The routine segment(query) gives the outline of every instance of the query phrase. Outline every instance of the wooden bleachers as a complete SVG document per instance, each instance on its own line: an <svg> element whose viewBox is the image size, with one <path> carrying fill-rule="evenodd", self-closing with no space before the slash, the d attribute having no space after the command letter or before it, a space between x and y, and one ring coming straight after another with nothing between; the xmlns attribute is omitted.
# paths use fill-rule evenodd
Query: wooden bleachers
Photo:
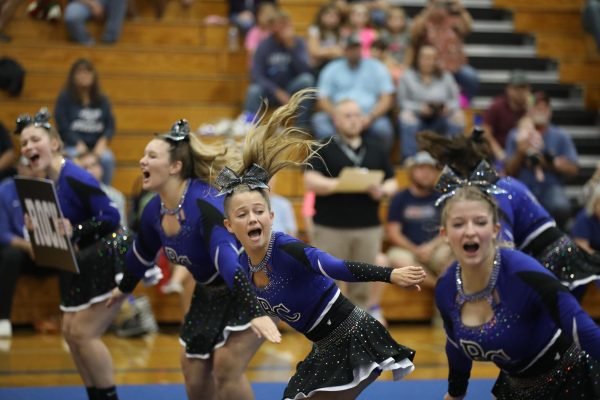
<svg viewBox="0 0 600 400"><path fill-rule="evenodd" d="M43 105L52 108L56 97L66 78L69 67L78 57L91 58L99 71L102 87L111 99L117 122L117 132L111 146L117 157L118 163L114 185L127 194L131 194L134 182L139 176L138 160L145 145L154 132L163 130L176 120L185 116L194 128L203 123L215 122L222 118L233 118L239 114L248 82L247 73L248 60L242 51L227 51L227 26L204 26L203 19L210 14L226 15L226 3L220 0L201 0L184 10L176 0L168 2L162 21L155 20L151 2L137 1L139 19L126 21L121 39L113 46L84 47L67 43L65 27L28 19L24 14L24 3L6 32L14 38L12 44L2 45L2 55L16 58L28 71L24 91L20 98L14 99L0 93L0 120L9 126L21 112L34 112ZM599 58L591 49L591 38L583 34L579 12L583 1L537 0L525 2L518 0L495 0L495 4L515 10L514 25L518 31L536 33L539 54L559 58L561 79L567 82L581 82L584 76L586 101L588 105L600 106ZM13 313L15 323L28 323L56 310L58 303L58 286L54 277L43 281L24 276L19 282ZM433 309L432 292L416 294L389 287L383 301L384 314L391 320L428 320ZM281 172L285 177L278 179L275 191L289 197L292 201L300 229L304 228L300 210L303 191L302 178L298 169ZM291 14L296 24L298 34L304 34L323 0L284 0L281 7ZM181 318L177 296L161 296L154 288L146 289L140 288L138 292L150 295L158 321L175 322ZM600 318L600 292L594 287L586 298L585 307L596 318ZM102 28L99 24L89 23L90 30L97 38ZM406 175L400 169L397 174L400 183L406 185ZM381 215L386 213L387 204L382 204Z"/></svg>

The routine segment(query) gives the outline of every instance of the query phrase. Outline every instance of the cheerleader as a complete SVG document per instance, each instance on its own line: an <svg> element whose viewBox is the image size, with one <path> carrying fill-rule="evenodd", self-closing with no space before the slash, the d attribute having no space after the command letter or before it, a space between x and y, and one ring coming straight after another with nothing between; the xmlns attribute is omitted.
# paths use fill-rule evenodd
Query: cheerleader
<svg viewBox="0 0 600 400"><path fill-rule="evenodd" d="M240 257L240 263L244 266L262 307L268 314L283 320L314 343L312 351L298 366L284 392L284 399L354 399L385 370L392 370L395 379L400 379L414 369L413 363L414 351L395 342L384 327L379 322L345 298L335 284L334 279L354 282L361 281L380 281L393 283L402 287L417 287L426 278L422 267L386 268L364 263L340 260L285 233L272 231L273 215L270 205L267 182L276 172L290 164L302 164L313 154L318 144L293 128L277 129L294 117L293 111L279 108L271 118L282 123L275 125L270 121L248 134L244 147L243 162L236 172L228 168L223 169L216 182L225 198L225 226L241 243L245 250ZM302 98L295 94L290 103L298 103Z"/></svg>
<svg viewBox="0 0 600 400"><path fill-rule="evenodd" d="M50 123L50 114L44 108L33 117L24 114L18 118L15 133L20 136L21 153L29 160L32 170L39 176L44 176L53 181L55 186L60 208L64 217L59 226L70 237L76 252L76 258L80 270L79 274L63 273L61 284L62 331L77 369L86 387L89 400L117 399L111 355L101 338L118 312L118 307L109 308L105 306L115 285L115 275L121 270L129 239L127 233L118 229L120 217L118 212L93 176L62 155L63 144L56 130ZM33 229L32 219L26 218L28 229Z"/></svg>

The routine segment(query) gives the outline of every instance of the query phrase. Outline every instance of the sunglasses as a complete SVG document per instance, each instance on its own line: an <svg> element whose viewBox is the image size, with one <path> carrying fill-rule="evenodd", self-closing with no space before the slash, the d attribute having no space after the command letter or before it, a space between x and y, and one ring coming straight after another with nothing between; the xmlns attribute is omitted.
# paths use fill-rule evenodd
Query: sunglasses
<svg viewBox="0 0 600 400"><path fill-rule="evenodd" d="M41 127L47 130L50 130L52 126L49 121L50 121L51 116L47 108L44 107L32 117L31 115L27 114L23 114L19 116L16 120L16 126L14 134L20 135L24 129L30 125L37 127Z"/></svg>

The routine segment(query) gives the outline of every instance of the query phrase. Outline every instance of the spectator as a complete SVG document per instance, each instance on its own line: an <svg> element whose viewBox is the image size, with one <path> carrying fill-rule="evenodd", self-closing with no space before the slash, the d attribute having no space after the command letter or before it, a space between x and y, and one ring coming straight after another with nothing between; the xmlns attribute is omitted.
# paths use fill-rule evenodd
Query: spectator
<svg viewBox="0 0 600 400"><path fill-rule="evenodd" d="M549 98L542 92L537 92L534 97L534 102L527 117L523 119L518 128L511 131L507 139L506 152L507 158L505 168L507 174L516 177L526 185L544 207L556 220L558 225L564 228L571 214L571 206L564 187L564 179L577 175L579 169L577 163L578 156L573 142L569 134L560 128L550 123L552 111Z"/></svg>
<svg viewBox="0 0 600 400"><path fill-rule="evenodd" d="M383 197L392 195L397 189L396 179L385 150L378 142L368 137L361 136L363 117L358 103L352 100L344 100L336 104L334 111L334 120L337 133L319 152L320 156L311 160L312 169L306 170L304 178L306 190L315 192L315 210L313 232L313 244L338 258L355 260L373 264L381 248L383 233L379 213L379 206ZM357 167L372 170L383 170L385 179L382 184L368 188L364 193L337 193L335 190L341 170L346 167ZM363 307L366 303L369 289L367 285L354 284L348 288L350 300Z"/></svg>
<svg viewBox="0 0 600 400"><path fill-rule="evenodd" d="M394 141L394 130L391 122L387 115L392 106L394 89L391 76L386 67L380 61L372 59L366 59L361 56L360 41L356 35L351 35L346 39L344 57L331 62L323 69L318 81L319 95L318 106L323 111L315 113L312 120L313 132L316 137L321 139L333 136L336 132L332 119L335 112L334 105L343 100L352 99L359 105L363 115L362 128L367 136L375 138L384 149L391 149Z"/></svg>
<svg viewBox="0 0 600 400"><path fill-rule="evenodd" d="M340 31L341 23L341 14L339 10L335 5L330 3L322 6L317 14L313 25L308 28L308 51L310 56L311 64L317 75L326 64L330 61L338 58L343 55L343 48L341 44L341 35Z"/></svg>
<svg viewBox="0 0 600 400"><path fill-rule="evenodd" d="M401 66L399 66L391 56L388 51L387 43L382 39L377 39L372 43L371 50L371 56L372 58L381 62L386 66L392 78L394 87L398 85L399 79L402 74L403 70Z"/></svg>
<svg viewBox="0 0 600 400"><path fill-rule="evenodd" d="M67 29L70 39L80 44L89 46L95 44L95 40L90 35L85 26L86 22L91 19L101 20L105 20L105 24L104 31L101 37L101 42L105 44L114 44L119 38L127 9L127 0L71 0L66 6L64 18Z"/></svg>
<svg viewBox="0 0 600 400"><path fill-rule="evenodd" d="M440 134L454 136L461 133L464 128L464 115L459 105L459 97L458 88L451 75L438 67L438 51L432 45L423 45L417 52L415 60L412 67L404 73L400 81L397 97L401 110L400 114L401 150L404 159L417 153L416 133L423 130L432 130Z"/></svg>
<svg viewBox="0 0 600 400"><path fill-rule="evenodd" d="M13 167L16 156L13 148L13 144L9 134L7 130L4 125L0 121L0 181L7 177L14 175L16 171Z"/></svg>
<svg viewBox="0 0 600 400"><path fill-rule="evenodd" d="M292 94L314 85L314 79L310 71L310 67L308 63L308 55L304 41L295 35L294 27L289 15L283 12L279 12L274 21L273 32L271 36L261 42L258 47L252 62L251 75L252 83L248 89L245 105L246 112L256 115L260 108L264 97L269 100L270 105L278 106L287 104ZM307 126L312 104L305 104L296 122L301 126Z"/></svg>
<svg viewBox="0 0 600 400"><path fill-rule="evenodd" d="M571 232L574 242L590 254L597 252L600 254L600 187L596 187L589 197L584 209L583 209L577 214L574 225Z"/></svg>
<svg viewBox="0 0 600 400"><path fill-rule="evenodd" d="M123 193L111 186L102 183L103 175L102 165L100 163L99 158L94 152L88 152L78 156L77 161L78 164L93 175L98 181L102 190L106 193L110 200L112 201L119 212L120 216L120 225L127 228L127 222L126 199Z"/></svg>
<svg viewBox="0 0 600 400"><path fill-rule="evenodd" d="M597 189L600 189L600 161L596 164L596 169L592 176L584 185L582 191L582 204L586 204L594 191Z"/></svg>
<svg viewBox="0 0 600 400"><path fill-rule="evenodd" d="M12 337L12 326L10 321L12 302L18 278L20 273L32 274L38 276L45 276L58 272L52 269L40 268L36 266L32 247L25 230L23 213L17 193L14 179L6 178L0 185L0 337ZM17 164L18 175L22 177L35 177L27 158L21 157Z"/></svg>
<svg viewBox="0 0 600 400"><path fill-rule="evenodd" d="M439 224L439 213L435 204L440 195L434 188L440 172L436 162L428 152L421 151L406 160L405 165L408 170L409 186L392 197L388 211L386 229L386 236L390 246L387 254L389 265L395 268L411 265L423 265L429 269L428 273L423 285L427 287L433 288L438 277L451 260L448 246L438 234Z"/></svg>
<svg viewBox="0 0 600 400"><path fill-rule="evenodd" d="M598 50L600 53L600 2L597 0L586 0L582 13L582 19L583 25L585 30L593 35Z"/></svg>
<svg viewBox="0 0 600 400"><path fill-rule="evenodd" d="M65 145L65 151L69 157L74 158L81 154L91 151L98 156L104 172L103 183L109 186L112 180L115 164L115 158L109 147L109 143L114 134L115 128L115 123L109 100L101 91L97 72L91 61L86 59L78 59L71 67L67 81L56 102L55 109L55 116L58 130Z"/></svg>
<svg viewBox="0 0 600 400"><path fill-rule="evenodd" d="M496 160L500 161L504 160L505 156L506 139L510 130L516 127L519 120L526 114L532 100L530 87L527 76L523 70L513 70L510 75L509 81L503 94L495 98L490 106L483 115L483 126L486 138L490 144L493 153Z"/></svg>
<svg viewBox="0 0 600 400"><path fill-rule="evenodd" d="M257 24L250 29L247 34L244 41L244 46L247 51L248 59L252 61L254 54L261 41L271 35L272 31L273 22L276 16L277 9L274 3L265 2L259 4L257 11Z"/></svg>
<svg viewBox="0 0 600 400"><path fill-rule="evenodd" d="M258 8L262 3L271 3L276 4L276 0L228 0L229 6L229 16L230 22L238 28L242 33L244 35L255 25Z"/></svg>
<svg viewBox="0 0 600 400"><path fill-rule="evenodd" d="M274 214L273 226L272 227L273 231L282 232L295 237L297 236L298 230L294 210L291 202L286 197L276 194L273 189L270 189L270 197L271 209ZM270 188L275 188L276 177L274 175L269 182Z"/></svg>
<svg viewBox="0 0 600 400"><path fill-rule="evenodd" d="M469 65L464 50L464 39L471 32L472 19L469 13L464 7L460 0L429 0L425 9L412 20L411 36L413 41L419 48L421 44L427 43L433 45L438 51L440 55L440 62L442 69L452 73L466 98L470 101L476 95L479 85L479 81L476 71Z"/></svg>
<svg viewBox="0 0 600 400"><path fill-rule="evenodd" d="M362 56L365 58L369 58L371 56L370 51L372 43L377 39L377 31L371 27L370 13L365 3L361 2L357 2L350 5L350 11L347 25L343 31L343 35L346 37L352 35L356 35L360 42Z"/></svg>
<svg viewBox="0 0 600 400"><path fill-rule="evenodd" d="M10 42L12 38L4 32L10 20L14 14L21 0L0 0L0 42Z"/></svg>
<svg viewBox="0 0 600 400"><path fill-rule="evenodd" d="M409 67L412 63L412 51L410 33L404 9L399 6L391 8L387 14L385 26L380 35L380 36L386 43L388 52L398 66L400 66L403 70Z"/></svg>

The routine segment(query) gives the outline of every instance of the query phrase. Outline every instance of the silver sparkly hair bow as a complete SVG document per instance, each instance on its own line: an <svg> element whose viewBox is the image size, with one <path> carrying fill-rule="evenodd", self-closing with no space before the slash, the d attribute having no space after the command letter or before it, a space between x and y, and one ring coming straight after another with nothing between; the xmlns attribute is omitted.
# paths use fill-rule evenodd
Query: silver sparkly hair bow
<svg viewBox="0 0 600 400"><path fill-rule="evenodd" d="M254 164L240 176L239 176L233 171L230 168L226 167L221 171L216 179L215 183L218 188L220 188L219 196L231 194L236 187L242 185L247 185L251 190L260 189L269 189L268 183L270 179L268 172L258 165Z"/></svg>
<svg viewBox="0 0 600 400"><path fill-rule="evenodd" d="M165 133L157 134L160 138L163 138L169 140L173 142L178 142L189 139L190 129L189 122L185 119L180 119L173 124L170 131Z"/></svg>
<svg viewBox="0 0 600 400"><path fill-rule="evenodd" d="M498 181L499 177L491 166L483 159L471 174L468 179L462 179L456 175L452 169L446 165L442 172L434 189L443 194L436 201L435 206L438 206L451 197L455 195L458 189L468 186L472 186L489 195L505 193L507 192L495 184Z"/></svg>
<svg viewBox="0 0 600 400"><path fill-rule="evenodd" d="M36 127L41 127L47 130L50 130L52 125L50 123L51 115L47 107L43 107L33 116L26 114L20 114L16 120L15 134L19 135L27 126L32 125Z"/></svg>

